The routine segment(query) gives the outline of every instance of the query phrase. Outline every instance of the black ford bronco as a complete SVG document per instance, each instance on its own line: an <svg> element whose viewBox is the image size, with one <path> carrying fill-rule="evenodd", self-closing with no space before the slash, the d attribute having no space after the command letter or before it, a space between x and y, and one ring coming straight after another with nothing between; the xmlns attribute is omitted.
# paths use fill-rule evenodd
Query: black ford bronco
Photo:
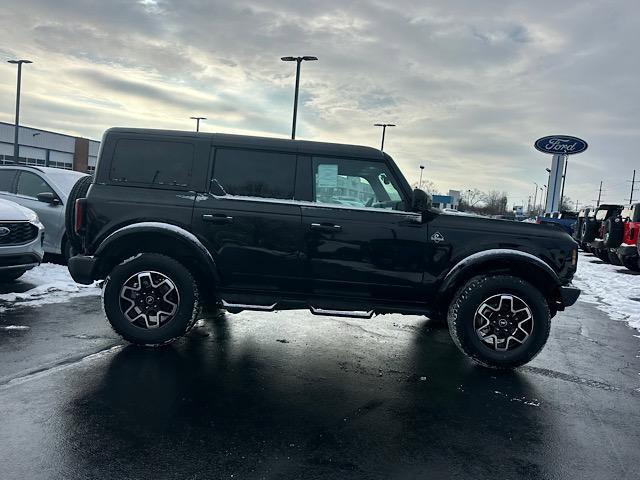
<svg viewBox="0 0 640 480"><path fill-rule="evenodd" d="M432 208L428 194L411 188L389 155L369 147L219 134L115 128L105 132L94 177L76 185L73 194L75 205L68 213L68 233L78 254L68 262L74 280L86 284L102 278L104 310L114 330L127 340L140 345L162 345L186 333L195 323L202 303L216 305L232 313L242 310L268 311L307 308L314 314L366 318L385 313L417 314L448 323L450 334L461 351L482 365L507 369L529 362L546 343L553 315L576 302L580 291L570 285L577 263L577 245L567 234L552 226L447 214Z"/></svg>

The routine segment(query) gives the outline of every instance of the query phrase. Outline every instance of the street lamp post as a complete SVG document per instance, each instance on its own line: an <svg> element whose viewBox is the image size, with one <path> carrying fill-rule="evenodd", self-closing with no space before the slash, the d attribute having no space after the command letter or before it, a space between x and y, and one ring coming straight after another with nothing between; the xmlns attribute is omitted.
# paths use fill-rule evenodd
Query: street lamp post
<svg viewBox="0 0 640 480"><path fill-rule="evenodd" d="M422 189L422 180L423 172L425 167L424 165L420 165L419 167L420 169L420 173L419 188Z"/></svg>
<svg viewBox="0 0 640 480"><path fill-rule="evenodd" d="M373 126L382 127L382 136L381 147L381 151L384 151L384 145L386 129L388 127L393 127L397 126L395 124L383 123L377 123Z"/></svg>
<svg viewBox="0 0 640 480"><path fill-rule="evenodd" d="M296 73L295 90L294 101L293 114L292 131L291 138L295 139L296 126L297 116L297 110L298 102L299 90L300 68L303 61L316 61L319 59L314 56L310 56L294 57L290 56L288 57L281 57L281 60L286 62L295 61L296 63Z"/></svg>
<svg viewBox="0 0 640 480"><path fill-rule="evenodd" d="M535 189L533 206L534 210L537 210L537 194L539 186L538 185L536 182L533 182L536 187Z"/></svg>
<svg viewBox="0 0 640 480"><path fill-rule="evenodd" d="M199 132L200 121L202 120L206 120L208 118L204 117L190 117L190 119L195 120L196 120L196 132Z"/></svg>
<svg viewBox="0 0 640 480"><path fill-rule="evenodd" d="M16 102L15 124L14 131L14 149L13 162L16 163L18 162L19 150L19 146L18 142L19 138L19 121L20 103L21 81L21 72L23 64L28 64L33 63L32 61L23 59L17 60L9 60L8 63L14 64L18 65L17 74Z"/></svg>

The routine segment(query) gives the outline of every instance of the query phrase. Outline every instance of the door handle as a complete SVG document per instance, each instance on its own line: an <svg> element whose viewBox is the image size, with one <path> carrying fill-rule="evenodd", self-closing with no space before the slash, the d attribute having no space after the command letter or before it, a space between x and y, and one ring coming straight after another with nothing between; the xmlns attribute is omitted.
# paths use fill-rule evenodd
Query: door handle
<svg viewBox="0 0 640 480"><path fill-rule="evenodd" d="M205 222L220 224L225 224L233 222L233 217L222 214L203 214L201 219Z"/></svg>
<svg viewBox="0 0 640 480"><path fill-rule="evenodd" d="M310 229L313 230L327 232L338 232L342 230L342 228L340 225L330 224L311 223L310 225Z"/></svg>

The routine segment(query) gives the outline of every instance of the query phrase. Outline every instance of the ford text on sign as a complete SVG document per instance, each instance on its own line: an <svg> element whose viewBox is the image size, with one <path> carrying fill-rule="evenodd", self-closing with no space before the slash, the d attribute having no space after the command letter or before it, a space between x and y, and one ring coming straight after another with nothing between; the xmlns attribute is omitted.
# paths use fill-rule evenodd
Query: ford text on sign
<svg viewBox="0 0 640 480"><path fill-rule="evenodd" d="M584 152L588 146L587 142L576 137L560 135L551 136L543 137L537 140L534 145L536 149L544 153L553 154L559 154L570 155Z"/></svg>

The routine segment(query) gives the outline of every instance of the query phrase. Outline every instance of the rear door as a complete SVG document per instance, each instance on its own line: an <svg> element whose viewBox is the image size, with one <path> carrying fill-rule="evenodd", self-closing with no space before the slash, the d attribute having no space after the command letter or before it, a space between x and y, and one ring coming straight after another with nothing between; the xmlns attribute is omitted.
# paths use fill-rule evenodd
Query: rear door
<svg viewBox="0 0 640 480"><path fill-rule="evenodd" d="M209 190L196 201L193 218L193 229L207 244L215 259L222 281L221 289L235 292L244 291L269 294L299 292L301 288L301 274L299 254L301 246L301 215L299 202L295 202L295 192L297 156L294 152L242 148L220 147L212 150L213 165Z"/></svg>
<svg viewBox="0 0 640 480"><path fill-rule="evenodd" d="M355 297L373 300L420 301L427 254L427 225L422 223L420 214L404 211L410 200L403 196L396 180L384 161L352 158L314 157L311 161L313 202L302 206L302 222L305 235L304 266L310 278L314 296Z"/></svg>

